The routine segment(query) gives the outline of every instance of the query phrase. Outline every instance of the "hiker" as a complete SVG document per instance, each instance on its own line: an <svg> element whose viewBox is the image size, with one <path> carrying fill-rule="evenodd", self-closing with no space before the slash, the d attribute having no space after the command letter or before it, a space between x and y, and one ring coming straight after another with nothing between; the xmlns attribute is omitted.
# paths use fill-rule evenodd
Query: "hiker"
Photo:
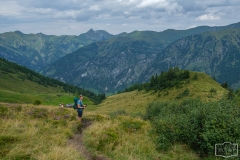
<svg viewBox="0 0 240 160"><path fill-rule="evenodd" d="M78 121L81 122L83 111L83 110L86 106L87 105L83 105L82 98L83 100L83 95L80 95L80 97L78 101L77 100L78 110L77 108L78 114Z"/></svg>

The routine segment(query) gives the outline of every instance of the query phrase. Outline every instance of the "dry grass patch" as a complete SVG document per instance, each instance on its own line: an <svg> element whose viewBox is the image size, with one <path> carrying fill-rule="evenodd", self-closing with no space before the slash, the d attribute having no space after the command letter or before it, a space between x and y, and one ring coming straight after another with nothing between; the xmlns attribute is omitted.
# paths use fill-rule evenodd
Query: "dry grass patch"
<svg viewBox="0 0 240 160"><path fill-rule="evenodd" d="M58 159L62 160L69 159L69 160L82 159L77 150L72 147L67 145L67 141L75 132L77 127L76 114L73 109L67 109L58 107L42 106L36 106L12 104L0 104L0 159L47 159L52 160Z"/></svg>
<svg viewBox="0 0 240 160"><path fill-rule="evenodd" d="M156 146L154 142L154 136L150 134L151 126L149 122L143 120L138 118L134 118L126 116L120 116L113 119L109 118L104 119L91 125L88 129L84 131L84 141L86 145L92 153L97 155L102 154L106 155L112 159L119 160L125 159L132 160L145 160L168 159L179 159L180 156L184 159L189 160L199 159L191 150L187 149L182 145L174 145L172 150L168 152L160 152L156 150Z"/></svg>

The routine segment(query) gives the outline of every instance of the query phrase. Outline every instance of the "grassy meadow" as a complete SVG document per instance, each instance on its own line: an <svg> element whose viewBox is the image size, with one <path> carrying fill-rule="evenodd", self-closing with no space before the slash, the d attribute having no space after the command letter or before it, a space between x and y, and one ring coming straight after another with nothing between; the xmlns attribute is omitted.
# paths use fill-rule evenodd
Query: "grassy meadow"
<svg viewBox="0 0 240 160"><path fill-rule="evenodd" d="M156 92L152 91L136 91L126 92L110 96L100 104L96 106L91 106L86 110L87 114L93 114L101 116L100 120L96 122L84 131L84 138L86 146L95 154L102 154L106 155L112 159L127 159L132 160L139 159L146 160L150 159L155 160L155 159L172 160L172 159L179 160L209 159L222 159L214 156L202 158L192 150L189 146L182 143L175 143L171 145L170 149L166 150L158 150L156 144L157 137L159 137L159 133L155 133L149 120L143 120L148 106L153 102L161 102L170 103L174 102L179 104L185 100L192 99L197 99L207 103L213 101L217 101L221 99L226 99L228 91L206 74L194 72L191 72L190 79L184 82L181 87L168 89ZM189 92L187 96L179 97L187 88Z"/></svg>
<svg viewBox="0 0 240 160"><path fill-rule="evenodd" d="M41 101L41 104L46 105L51 105L56 106L63 103L64 104L73 103L73 98L77 95L70 93L65 93L61 87L46 87L38 84L32 81L26 80L22 80L15 74L1 74L0 83L0 102L19 103L28 103L32 104L35 100L37 100ZM85 103L88 104L93 104L86 96L85 99Z"/></svg>
<svg viewBox="0 0 240 160"><path fill-rule="evenodd" d="M216 101L226 96L228 91L210 77L202 73L191 72L190 79L186 81L180 86L155 92L151 91L137 90L109 96L100 105L95 105L85 96L83 100L84 104L90 104L84 111L83 119L91 120L93 124L83 130L83 136L84 146L89 150L92 155L104 155L110 159L119 160L194 160L202 159L188 145L181 143L175 143L167 150L160 150L157 148L156 141L159 135L155 131L150 121L145 119L146 109L153 102L169 102L181 103L184 99L198 98L205 102ZM8 83L7 77L0 79L0 102L1 100L0 109L0 159L8 160L13 159L33 159L66 160L85 159L74 146L69 144L68 140L73 138L76 133L80 125L76 119L77 113L71 108L62 108L57 105L60 103L73 103L74 95L67 93L63 93L61 88L55 88L40 86L37 84L26 80L21 82L18 78L12 75L16 80L15 84ZM35 100L39 100L43 103L37 106L31 104ZM184 95L186 89L188 90L188 94ZM213 156L211 159L220 159Z"/></svg>
<svg viewBox="0 0 240 160"><path fill-rule="evenodd" d="M86 147L94 154L103 154L111 159L118 160L154 160L158 159L175 160L182 159L191 160L195 160L200 159L188 147L180 144L173 145L171 150L164 152L159 152L156 148L154 141L154 136L148 131L152 130L150 123L139 118L129 116L120 115L109 118L105 117L91 125L88 130L84 130L84 139Z"/></svg>
<svg viewBox="0 0 240 160"><path fill-rule="evenodd" d="M72 138L77 129L76 114L72 109L67 109L59 107L49 106L35 106L20 104L16 104L0 103L0 127L0 159L20 159L28 160L32 159L47 160L45 159L54 160L64 160L83 159L75 149L74 147L67 144L68 139Z"/></svg>
<svg viewBox="0 0 240 160"><path fill-rule="evenodd" d="M130 114L145 114L146 108L151 102L156 101L166 102L167 101L182 101L183 99L194 98L199 98L204 101L212 101L220 99L225 97L228 92L227 90L221 87L221 85L214 80L209 76L203 73L195 72L190 72L190 80L185 81L183 85L179 88L176 87L156 92L154 91L144 91L146 90L138 91L137 90L130 92L126 92L110 96L100 104L95 107L97 113L101 113L108 114L120 110L124 110ZM181 98L178 98L187 88L189 91L188 95ZM217 92L211 92L210 89L213 89ZM195 75L197 75L197 79L194 79Z"/></svg>

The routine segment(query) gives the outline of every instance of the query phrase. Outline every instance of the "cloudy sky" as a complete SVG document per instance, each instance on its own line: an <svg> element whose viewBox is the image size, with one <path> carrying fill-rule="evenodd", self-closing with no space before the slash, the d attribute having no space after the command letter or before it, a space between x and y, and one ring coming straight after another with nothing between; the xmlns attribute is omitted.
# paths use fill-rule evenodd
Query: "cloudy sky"
<svg viewBox="0 0 240 160"><path fill-rule="evenodd" d="M0 33L18 30L24 33L37 33L41 32L50 35L78 35L86 32L91 28L95 30L105 30L112 34L118 34L122 32L131 32L135 30L145 30L162 31L166 29L186 29L202 25L215 26L221 26L230 24L240 22L240 0L0 0Z"/></svg>

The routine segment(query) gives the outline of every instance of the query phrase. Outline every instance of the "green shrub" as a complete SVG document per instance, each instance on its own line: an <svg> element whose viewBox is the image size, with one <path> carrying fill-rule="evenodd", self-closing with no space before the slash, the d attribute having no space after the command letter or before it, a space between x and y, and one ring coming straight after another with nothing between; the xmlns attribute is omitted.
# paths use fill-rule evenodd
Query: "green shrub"
<svg viewBox="0 0 240 160"><path fill-rule="evenodd" d="M193 80L198 80L198 74L196 72L193 77Z"/></svg>
<svg viewBox="0 0 240 160"><path fill-rule="evenodd" d="M235 96L234 91L231 89L230 88L227 96L227 97L229 100L233 99Z"/></svg>
<svg viewBox="0 0 240 160"><path fill-rule="evenodd" d="M102 151L106 149L107 146L108 148L110 144L112 144L111 146L111 150L113 151L117 145L118 144L118 140L117 142L119 135L118 137L118 133L114 130L112 129L108 129L104 131L101 135L97 144L97 150Z"/></svg>
<svg viewBox="0 0 240 160"><path fill-rule="evenodd" d="M134 132L141 130L143 125L144 125L144 123L140 121L133 120L129 120L127 121L123 121L120 125L122 129L126 131L131 133Z"/></svg>
<svg viewBox="0 0 240 160"><path fill-rule="evenodd" d="M180 99L184 97L187 97L189 94L189 89L187 87L184 91L176 96L176 99Z"/></svg>
<svg viewBox="0 0 240 160"><path fill-rule="evenodd" d="M168 147L175 143L183 143L188 145L197 152L201 155L202 154L214 155L214 150L215 144L225 142L240 143L240 132L239 128L240 124L240 109L235 101L230 101L205 102L195 99L184 100L182 103L162 103L156 102L149 105L146 112L146 118L150 120L155 128L155 132L158 136L156 144L159 149L168 149Z"/></svg>
<svg viewBox="0 0 240 160"><path fill-rule="evenodd" d="M41 101L39 100L34 100L33 104L36 105L40 105L41 103Z"/></svg>
<svg viewBox="0 0 240 160"><path fill-rule="evenodd" d="M15 109L15 111L20 112L22 111L22 106L17 106Z"/></svg>
<svg viewBox="0 0 240 160"><path fill-rule="evenodd" d="M55 126L67 126L67 121L66 120L56 119L52 121L52 124Z"/></svg>
<svg viewBox="0 0 240 160"><path fill-rule="evenodd" d="M117 117L118 116L128 115L127 114L125 110L118 110L114 112L112 112L110 113L110 117L113 118Z"/></svg>
<svg viewBox="0 0 240 160"><path fill-rule="evenodd" d="M2 117L3 116L7 116L8 112L8 108L4 106L0 106L0 116Z"/></svg>
<svg viewBox="0 0 240 160"><path fill-rule="evenodd" d="M209 91L210 95L211 98L213 95L214 94L218 93L217 92L217 90L213 88L212 87Z"/></svg>
<svg viewBox="0 0 240 160"><path fill-rule="evenodd" d="M14 155L13 157L10 158L9 156L9 159L16 160L36 160L30 155L32 154L22 154L18 155Z"/></svg>
<svg viewBox="0 0 240 160"><path fill-rule="evenodd" d="M8 153L9 151L10 153L11 147L14 143L19 141L20 140L16 137L11 135L3 135L1 136L0 137L0 158L3 157L5 157Z"/></svg>

